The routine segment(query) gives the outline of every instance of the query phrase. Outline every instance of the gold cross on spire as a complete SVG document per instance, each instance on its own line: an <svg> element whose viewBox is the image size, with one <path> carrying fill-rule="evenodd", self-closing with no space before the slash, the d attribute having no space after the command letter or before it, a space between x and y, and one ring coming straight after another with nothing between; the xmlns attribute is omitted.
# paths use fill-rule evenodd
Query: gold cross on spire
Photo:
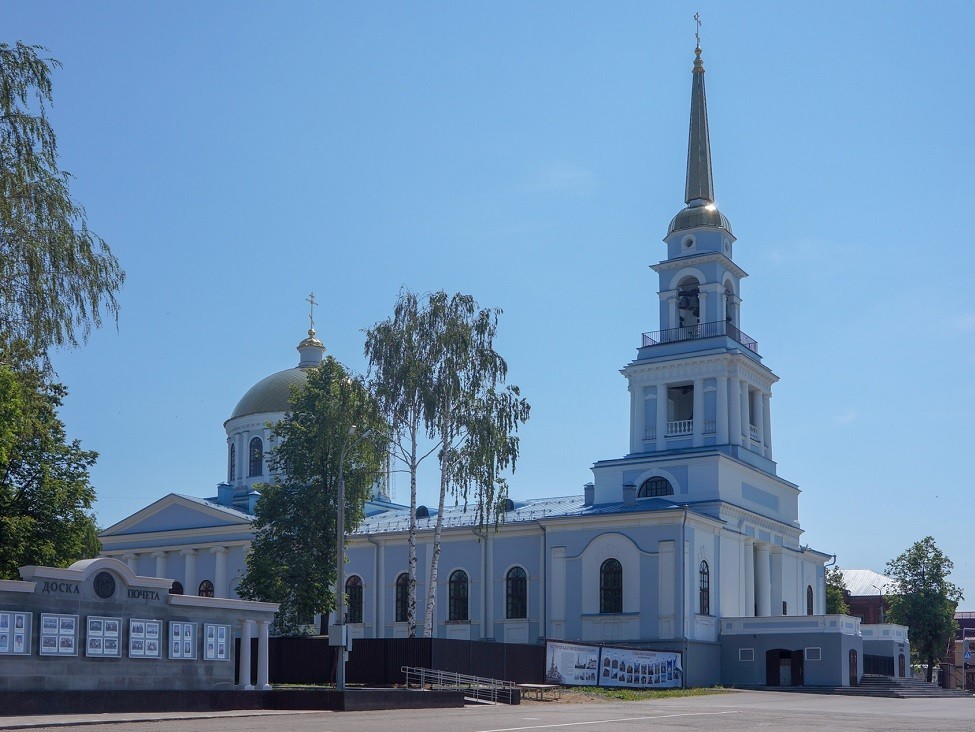
<svg viewBox="0 0 975 732"><path fill-rule="evenodd" d="M695 35L697 48L700 49L700 30L702 23L700 13L696 12L694 15L694 19L696 23L696 30Z"/></svg>
<svg viewBox="0 0 975 732"><path fill-rule="evenodd" d="M310 305L309 315L310 325L310 329L313 333L314 329L314 308L316 304L318 304L315 298L315 294L312 292L306 300Z"/></svg>

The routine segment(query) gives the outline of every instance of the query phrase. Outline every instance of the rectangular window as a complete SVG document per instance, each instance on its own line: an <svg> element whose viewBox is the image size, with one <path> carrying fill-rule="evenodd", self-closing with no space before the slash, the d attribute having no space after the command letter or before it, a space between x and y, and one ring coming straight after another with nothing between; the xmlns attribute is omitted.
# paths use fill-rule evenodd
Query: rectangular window
<svg viewBox="0 0 975 732"><path fill-rule="evenodd" d="M812 661L818 661L822 659L821 652L821 647L808 647L804 649L805 656L805 660Z"/></svg>
<svg viewBox="0 0 975 732"><path fill-rule="evenodd" d="M740 648L739 651L739 661L744 662L754 662L754 648Z"/></svg>

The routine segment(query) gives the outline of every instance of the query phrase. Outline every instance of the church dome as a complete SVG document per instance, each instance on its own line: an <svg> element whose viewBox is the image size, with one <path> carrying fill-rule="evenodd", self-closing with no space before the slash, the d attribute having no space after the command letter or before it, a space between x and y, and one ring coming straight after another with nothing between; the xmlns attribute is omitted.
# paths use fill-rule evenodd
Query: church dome
<svg viewBox="0 0 975 732"><path fill-rule="evenodd" d="M291 386L303 386L307 379L307 370L320 365L326 349L320 340L316 338L314 329L309 329L308 336L298 344L297 349L300 355L299 366L278 372L262 379L247 391L237 404L228 422L239 417L257 414L290 411Z"/></svg>
<svg viewBox="0 0 975 732"><path fill-rule="evenodd" d="M303 385L307 378L307 372L305 368L296 367L273 374L261 380L247 391L238 403L229 419L255 414L277 412L288 412L290 405L291 387Z"/></svg>
<svg viewBox="0 0 975 732"><path fill-rule="evenodd" d="M733 234L728 218L712 205L705 206L689 206L680 211L672 220L668 229L668 236L675 232L700 227L711 227L722 228Z"/></svg>

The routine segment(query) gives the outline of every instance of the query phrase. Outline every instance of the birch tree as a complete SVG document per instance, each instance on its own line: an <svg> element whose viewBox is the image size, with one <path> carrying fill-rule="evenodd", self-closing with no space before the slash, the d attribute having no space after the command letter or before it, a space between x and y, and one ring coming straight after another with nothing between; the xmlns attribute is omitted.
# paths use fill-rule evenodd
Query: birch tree
<svg viewBox="0 0 975 732"><path fill-rule="evenodd" d="M115 321L119 312L116 294L124 282L124 274L106 243L87 228L85 210L70 197L70 174L59 169L55 134L46 114L53 97L51 73L60 63L44 56L46 48L18 43L13 46L0 43L0 338L7 343L22 341L44 358L49 346L75 346L86 340L92 328L101 326L103 311Z"/></svg>
<svg viewBox="0 0 975 732"><path fill-rule="evenodd" d="M414 292L401 290L392 317L375 325L366 335L365 355L370 365L370 385L381 411L390 426L393 457L409 473L410 493L410 518L408 540L408 572L407 621L409 638L416 636L416 589L417 561L416 542L417 476L420 464L437 450L437 446L423 442L433 415L432 382L432 365L437 358L438 340L427 324L428 312Z"/></svg>
<svg viewBox="0 0 975 732"><path fill-rule="evenodd" d="M493 347L500 309L481 309L471 295L438 293L430 294L428 324L438 341L437 358L433 363L432 418L428 424L428 435L437 442L440 474L440 487L424 619L424 636L433 635L433 612L436 602L444 507L448 493L466 501L473 486L478 503L475 508L479 519L485 523L498 503L507 497L507 485L500 477L500 471L509 467L513 470L518 456L519 442L515 434L519 425L528 419L530 407L514 386L504 387L508 364Z"/></svg>
<svg viewBox="0 0 975 732"><path fill-rule="evenodd" d="M401 291L393 317L368 330L365 351L371 367L372 389L392 430L395 456L410 475L410 517L408 561L408 623L410 636L415 635L417 598L416 511L417 472L423 460L435 454L440 483L424 618L424 636L432 636L432 615L435 606L444 509L448 496L467 502L471 499L479 526L488 523L508 491L503 472L514 467L518 454L517 427L528 419L530 408L515 386L504 386L508 365L492 346L500 310L481 309L469 295L438 292L428 295L424 303L414 292Z"/></svg>

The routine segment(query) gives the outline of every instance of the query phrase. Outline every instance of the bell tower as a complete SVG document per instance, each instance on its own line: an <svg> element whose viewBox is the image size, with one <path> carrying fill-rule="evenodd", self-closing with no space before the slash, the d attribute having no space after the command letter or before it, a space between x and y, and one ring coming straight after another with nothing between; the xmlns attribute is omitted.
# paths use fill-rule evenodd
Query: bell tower
<svg viewBox="0 0 975 732"><path fill-rule="evenodd" d="M631 402L629 451L625 459L634 469L623 471L622 484L638 490L638 497L657 495L643 490L645 471L636 469L635 462L684 460L685 467L698 457L724 455L774 476L770 414L771 387L779 378L762 363L757 341L742 331L741 282L748 275L733 259L734 235L728 218L717 208L714 193L704 66L699 36L693 65L684 206L670 222L665 238L666 258L651 267L658 275L659 330L644 333L636 358L621 371L628 381ZM609 462L596 463L595 502L619 500L625 491L608 483L600 468ZM693 481L683 481L683 492L693 492Z"/></svg>

